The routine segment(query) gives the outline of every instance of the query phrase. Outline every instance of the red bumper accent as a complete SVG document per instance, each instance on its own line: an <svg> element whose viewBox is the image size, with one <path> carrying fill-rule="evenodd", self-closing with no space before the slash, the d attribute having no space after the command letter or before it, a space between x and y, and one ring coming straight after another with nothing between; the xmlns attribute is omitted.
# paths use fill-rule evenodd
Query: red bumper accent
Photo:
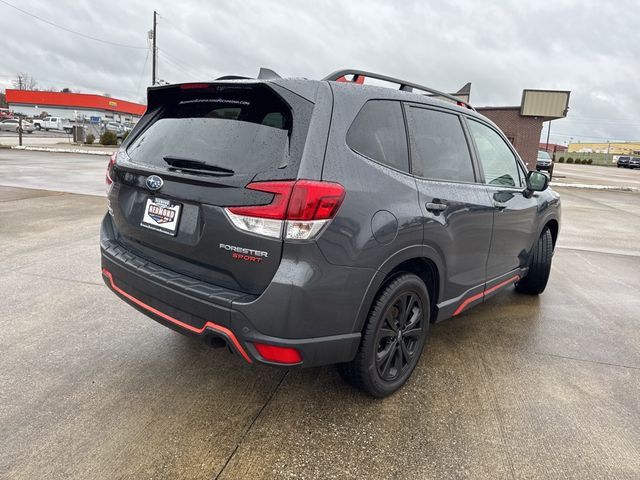
<svg viewBox="0 0 640 480"><path fill-rule="evenodd" d="M137 305L150 312L180 327L195 333L202 334L208 328L217 331L222 334L232 342L236 349L244 358L249 364L253 362L232 331L227 328L209 321L207 321L203 327L198 328L183 322L162 312L134 297L117 286L112 275L108 270L103 268L102 273L109 281L110 285L113 290Z"/></svg>
<svg viewBox="0 0 640 480"><path fill-rule="evenodd" d="M455 316L462 312L468 304L485 296L511 283L518 281L520 278L519 274L514 276L488 289L486 289L482 292L472 296L463 301L453 314Z"/></svg>

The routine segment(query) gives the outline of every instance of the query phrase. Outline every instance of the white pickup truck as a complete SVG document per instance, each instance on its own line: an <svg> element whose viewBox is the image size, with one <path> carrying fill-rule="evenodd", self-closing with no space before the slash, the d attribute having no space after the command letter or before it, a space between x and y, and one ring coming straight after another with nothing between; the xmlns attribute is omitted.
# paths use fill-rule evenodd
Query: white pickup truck
<svg viewBox="0 0 640 480"><path fill-rule="evenodd" d="M46 117L43 119L39 118L35 118L32 122L35 128L39 130L43 129L47 131L50 130L63 130L67 133L72 133L72 126L68 120L60 117Z"/></svg>

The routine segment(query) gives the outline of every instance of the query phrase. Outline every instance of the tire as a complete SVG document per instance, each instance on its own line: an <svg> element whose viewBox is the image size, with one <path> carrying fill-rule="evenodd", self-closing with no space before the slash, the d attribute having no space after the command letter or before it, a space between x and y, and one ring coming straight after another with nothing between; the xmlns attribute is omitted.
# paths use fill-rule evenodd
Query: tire
<svg viewBox="0 0 640 480"><path fill-rule="evenodd" d="M430 318L430 297L424 282L416 275L403 272L384 285L378 293L371 309L364 328L362 339L355 358L350 362L337 365L343 379L353 386L362 390L373 397L382 398L394 393L408 380L419 360L427 336Z"/></svg>
<svg viewBox="0 0 640 480"><path fill-rule="evenodd" d="M528 273L523 279L516 283L516 290L521 293L535 295L539 295L545 290L550 273L553 254L553 240L549 228L545 228L534 246L530 260Z"/></svg>

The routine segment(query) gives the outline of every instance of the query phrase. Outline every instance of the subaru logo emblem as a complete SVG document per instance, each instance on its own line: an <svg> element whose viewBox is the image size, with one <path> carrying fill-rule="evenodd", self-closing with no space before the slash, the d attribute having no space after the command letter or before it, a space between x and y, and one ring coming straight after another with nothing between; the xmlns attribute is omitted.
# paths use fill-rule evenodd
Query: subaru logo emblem
<svg viewBox="0 0 640 480"><path fill-rule="evenodd" d="M146 185L149 190L155 191L160 189L163 185L163 181L159 176L155 175L152 175L146 178Z"/></svg>

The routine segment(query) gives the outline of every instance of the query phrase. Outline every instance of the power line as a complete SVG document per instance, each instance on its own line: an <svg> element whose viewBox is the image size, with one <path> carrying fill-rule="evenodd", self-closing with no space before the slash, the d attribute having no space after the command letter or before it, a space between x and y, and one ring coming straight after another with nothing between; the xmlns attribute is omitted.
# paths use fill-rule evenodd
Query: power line
<svg viewBox="0 0 640 480"><path fill-rule="evenodd" d="M608 136L610 137L605 137L590 135L565 134L561 133L553 133L550 135L555 136L565 137L572 138L582 138L602 140L608 140L612 142L617 141L627 141L629 140L615 139L615 137Z"/></svg>
<svg viewBox="0 0 640 480"><path fill-rule="evenodd" d="M170 25L176 30L180 32L184 37L190 40L195 41L191 36L186 33L179 27L177 25L170 21L165 17L159 14L158 13L158 17L163 21Z"/></svg>
<svg viewBox="0 0 640 480"><path fill-rule="evenodd" d="M138 46L118 43L98 38L79 32L70 29L66 27L62 26L31 13L20 8L4 0L0 0L0 3L4 4L24 14L34 18L40 21L65 31L79 36L88 39L102 43L123 48L138 49L146 49L147 47Z"/></svg>
<svg viewBox="0 0 640 480"><path fill-rule="evenodd" d="M136 90L136 99L138 98L139 94L139 92L142 80L145 70L149 55L149 50L147 50L141 73L140 74Z"/></svg>
<svg viewBox="0 0 640 480"><path fill-rule="evenodd" d="M159 54L163 56L168 60L173 63L178 67L185 68L192 71L192 73L197 73L198 75L202 75L206 77L211 77L211 75L204 72L200 70L196 67L185 62L170 55L165 51L158 48Z"/></svg>

